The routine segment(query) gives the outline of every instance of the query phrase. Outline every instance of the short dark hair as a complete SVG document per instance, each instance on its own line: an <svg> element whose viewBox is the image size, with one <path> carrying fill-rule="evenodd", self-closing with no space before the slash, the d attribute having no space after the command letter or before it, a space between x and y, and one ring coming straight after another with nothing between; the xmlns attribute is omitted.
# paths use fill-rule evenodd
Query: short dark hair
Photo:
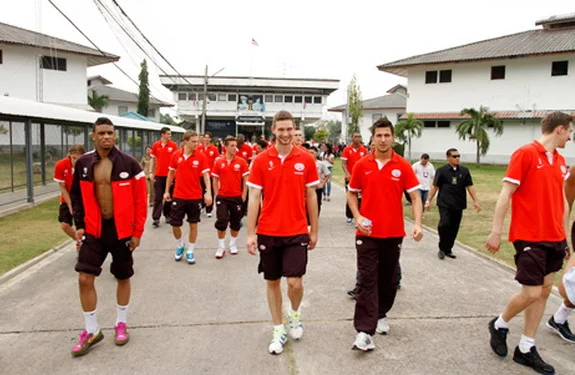
<svg viewBox="0 0 575 375"><path fill-rule="evenodd" d="M276 126L275 125L278 121L287 120L291 120L295 128L295 120L292 114L288 111L284 110L281 110L275 114L272 121L272 126Z"/></svg>
<svg viewBox="0 0 575 375"><path fill-rule="evenodd" d="M245 135L241 133L239 133L236 138L236 141L245 141Z"/></svg>
<svg viewBox="0 0 575 375"><path fill-rule="evenodd" d="M212 133L210 132L205 132L204 134L204 138L206 135L209 136L211 138L213 138Z"/></svg>
<svg viewBox="0 0 575 375"><path fill-rule="evenodd" d="M427 160L431 157L426 153L425 153L421 155L421 159Z"/></svg>
<svg viewBox="0 0 575 375"><path fill-rule="evenodd" d="M319 152L317 147L316 146L312 146L308 149L316 152Z"/></svg>
<svg viewBox="0 0 575 375"><path fill-rule="evenodd" d="M110 119L106 117L98 117L93 125L93 132L97 131L96 130L96 126L101 125L107 125L115 127L114 126L114 125Z"/></svg>
<svg viewBox="0 0 575 375"><path fill-rule="evenodd" d="M226 145L226 146L230 143L228 142L237 141L235 137L230 135L229 135L225 137L224 141L224 145Z"/></svg>
<svg viewBox="0 0 575 375"><path fill-rule="evenodd" d="M371 133L373 137L375 134L375 129L380 128L389 128L391 131L392 136L394 133L394 126L386 117L378 119L371 127Z"/></svg>
<svg viewBox="0 0 575 375"><path fill-rule="evenodd" d="M257 143L262 149L266 149L268 145L266 141L261 139L257 141Z"/></svg>
<svg viewBox="0 0 575 375"><path fill-rule="evenodd" d="M552 133L557 127L562 125L567 128L569 124L573 122L573 117L565 113L559 111L555 111L546 115L541 122L541 128L543 133L546 134Z"/></svg>
<svg viewBox="0 0 575 375"><path fill-rule="evenodd" d="M68 153L69 154L77 154L81 155L85 153L85 149L84 145L80 144L74 144L69 148Z"/></svg>
<svg viewBox="0 0 575 375"><path fill-rule="evenodd" d="M165 134L167 132L172 130L168 127L162 127L160 131L161 134Z"/></svg>
<svg viewBox="0 0 575 375"><path fill-rule="evenodd" d="M312 149L311 148L311 147L308 143L304 143L300 146L307 149L308 150Z"/></svg>
<svg viewBox="0 0 575 375"><path fill-rule="evenodd" d="M459 151L455 148L449 148L446 152L446 156L448 157L452 155L450 154L454 151Z"/></svg>

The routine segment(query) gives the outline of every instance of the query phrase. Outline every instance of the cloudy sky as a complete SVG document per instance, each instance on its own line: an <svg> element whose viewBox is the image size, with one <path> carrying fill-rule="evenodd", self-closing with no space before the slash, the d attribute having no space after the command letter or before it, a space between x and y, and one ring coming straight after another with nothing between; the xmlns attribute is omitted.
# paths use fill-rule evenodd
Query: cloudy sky
<svg viewBox="0 0 575 375"><path fill-rule="evenodd" d="M174 0L116 0L140 29L181 74L202 75L207 63L210 75L223 68L220 75L243 75L304 78L328 78L340 80L340 89L329 97L328 105L333 106L344 103L347 83L356 73L364 99L384 95L386 90L398 83L407 83L404 78L377 71L377 65L407 57L535 28L535 21L553 15L575 12L575 2L563 0L550 1L514 0L453 1L449 0L421 1L329 1L319 0L263 1L259 0L245 1L218 0L202 1ZM121 56L119 65L137 80L139 64L146 55L114 24L108 24L95 4L99 1L119 18L119 11L112 0L51 0L85 33L102 49ZM0 21L88 45L87 41L54 8L47 0L0 0ZM100 74L113 81L115 86L136 92L138 88L111 65L89 68L88 75ZM151 64L152 93L159 98L170 101L171 93L161 86L157 77L162 71ZM154 53L154 58L167 73L175 72ZM252 46L252 37L260 47Z"/></svg>

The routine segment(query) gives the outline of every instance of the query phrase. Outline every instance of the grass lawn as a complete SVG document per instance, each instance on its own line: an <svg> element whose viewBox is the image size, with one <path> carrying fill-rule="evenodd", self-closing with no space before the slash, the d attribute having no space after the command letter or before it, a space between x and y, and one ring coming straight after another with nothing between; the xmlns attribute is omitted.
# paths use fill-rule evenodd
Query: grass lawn
<svg viewBox="0 0 575 375"><path fill-rule="evenodd" d="M64 241L69 237L61 230L57 219L58 213L59 199L57 198L25 210L0 218L0 237L2 240L0 243L0 275L13 268L27 261Z"/></svg>

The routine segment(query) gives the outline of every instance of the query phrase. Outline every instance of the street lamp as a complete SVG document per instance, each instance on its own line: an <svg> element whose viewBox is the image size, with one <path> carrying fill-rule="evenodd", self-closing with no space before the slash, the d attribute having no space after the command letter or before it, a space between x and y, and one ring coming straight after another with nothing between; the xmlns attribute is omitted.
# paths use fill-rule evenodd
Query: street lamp
<svg viewBox="0 0 575 375"><path fill-rule="evenodd" d="M207 95L208 73L208 65L206 65L205 70L204 82L203 93L203 100L202 107L201 122L200 133L203 134L205 133L206 110L207 99ZM223 67L209 77L211 78L215 76L225 69L225 67Z"/></svg>

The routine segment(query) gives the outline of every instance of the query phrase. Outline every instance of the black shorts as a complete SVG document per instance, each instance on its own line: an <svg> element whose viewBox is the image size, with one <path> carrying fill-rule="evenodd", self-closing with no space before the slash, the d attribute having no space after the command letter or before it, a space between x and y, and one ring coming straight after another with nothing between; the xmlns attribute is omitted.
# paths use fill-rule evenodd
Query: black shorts
<svg viewBox="0 0 575 375"><path fill-rule="evenodd" d="M202 206L203 200L200 199L196 200L187 200L176 198L174 198L171 207L170 219L169 222L171 226L179 227L182 226L184 217L187 216L187 223L196 223L200 222L200 217Z"/></svg>
<svg viewBox="0 0 575 375"><path fill-rule="evenodd" d="M73 224L73 218L72 213L71 213L67 204L61 202L59 207L59 211L58 220L61 223L66 223L70 225L71 227Z"/></svg>
<svg viewBox="0 0 575 375"><path fill-rule="evenodd" d="M264 279L269 280L275 280L279 279L283 276L288 277L301 277L306 273L306 269L308 258L307 250L310 238L308 234L302 234L288 237L279 237L262 235L258 235L257 239L260 256L260 261L258 267L258 273L264 273Z"/></svg>
<svg viewBox="0 0 575 375"><path fill-rule="evenodd" d="M515 258L515 262L517 269L515 278L521 285L536 286L543 285L545 276L558 271L562 268L564 260L566 254L567 244L566 240L558 242L531 242L519 240L513 242L516 251Z"/></svg>
<svg viewBox="0 0 575 375"><path fill-rule="evenodd" d="M243 202L241 196L237 197L224 197L219 195L215 197L216 211L216 215L217 219L214 225L218 231L224 231L227 229L228 223L231 230L235 231L239 231L241 227L241 220L243 216Z"/></svg>
<svg viewBox="0 0 575 375"><path fill-rule="evenodd" d="M101 266L104 262L108 253L112 253L111 273L118 279L128 279L134 275L132 251L129 249L131 237L122 239L118 239L113 218L107 220L103 220L101 237L97 238L89 234L85 234L78 256L78 261L75 267L76 271L95 275L99 276L102 270Z"/></svg>

